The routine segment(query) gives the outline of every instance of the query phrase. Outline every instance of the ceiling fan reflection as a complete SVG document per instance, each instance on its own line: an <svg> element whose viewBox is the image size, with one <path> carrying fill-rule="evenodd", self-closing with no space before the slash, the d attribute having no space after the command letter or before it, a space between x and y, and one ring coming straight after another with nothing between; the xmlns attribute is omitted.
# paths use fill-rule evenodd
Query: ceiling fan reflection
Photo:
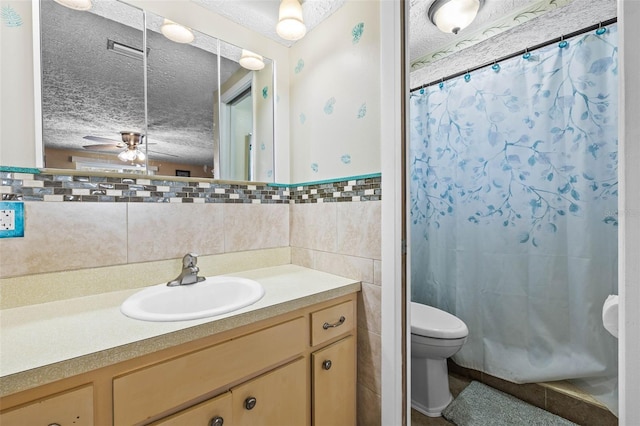
<svg viewBox="0 0 640 426"><path fill-rule="evenodd" d="M119 159L124 162L141 162L145 160L146 156L144 152L137 148L144 143L145 136L138 132L128 131L120 131L122 141L96 136L89 135L82 137L85 139L103 143L90 145L84 145L83 148L95 151L115 151L122 150L118 155ZM147 150L156 154L172 157L177 157L179 156L171 154L155 151ZM154 143L148 143L149 146Z"/></svg>

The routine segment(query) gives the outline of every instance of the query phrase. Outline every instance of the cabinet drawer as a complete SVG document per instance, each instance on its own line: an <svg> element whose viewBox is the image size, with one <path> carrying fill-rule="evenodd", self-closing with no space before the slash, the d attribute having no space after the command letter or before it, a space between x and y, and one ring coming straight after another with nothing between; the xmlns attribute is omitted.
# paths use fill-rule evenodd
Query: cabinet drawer
<svg viewBox="0 0 640 426"><path fill-rule="evenodd" d="M347 332L351 331L354 327L355 323L355 303L351 300L331 307L330 307L311 313L311 345L315 346Z"/></svg>
<svg viewBox="0 0 640 426"><path fill-rule="evenodd" d="M186 425L195 426L205 426L216 425L213 419L220 418L218 424L233 425L232 416L232 396L229 391L223 394L192 407L184 410L174 415L150 424L153 426L182 426Z"/></svg>
<svg viewBox="0 0 640 426"><path fill-rule="evenodd" d="M293 320L198 351L115 378L113 382L114 425L130 425L139 423L244 377L276 364L303 352L306 346L304 339L306 323L305 319L301 317Z"/></svg>
<svg viewBox="0 0 640 426"><path fill-rule="evenodd" d="M307 364L305 357L265 374L231 389L233 400L233 423L237 426L304 426L309 424L308 410L309 402L308 392L309 386Z"/></svg>
<svg viewBox="0 0 640 426"><path fill-rule="evenodd" d="M81 388L58 394L29 404L25 406L7 412L0 415L0 425L5 426L44 425L56 424L63 425L72 424L76 426L89 426L94 424L93 397L93 386L89 385Z"/></svg>

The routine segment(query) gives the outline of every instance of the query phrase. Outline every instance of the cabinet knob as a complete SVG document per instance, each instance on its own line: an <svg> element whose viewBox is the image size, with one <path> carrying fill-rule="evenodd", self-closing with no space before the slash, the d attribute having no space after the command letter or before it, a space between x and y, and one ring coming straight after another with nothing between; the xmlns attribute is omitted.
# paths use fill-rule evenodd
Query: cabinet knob
<svg viewBox="0 0 640 426"><path fill-rule="evenodd" d="M224 422L223 418L219 416L216 416L212 418L209 424L209 426L221 426L225 423Z"/></svg>
<svg viewBox="0 0 640 426"><path fill-rule="evenodd" d="M330 360L325 360L322 364L322 368L325 370L329 370L332 366L332 361Z"/></svg>
<svg viewBox="0 0 640 426"><path fill-rule="evenodd" d="M255 406L257 402L256 398L254 397L248 397L245 401L244 405L246 410L252 410Z"/></svg>

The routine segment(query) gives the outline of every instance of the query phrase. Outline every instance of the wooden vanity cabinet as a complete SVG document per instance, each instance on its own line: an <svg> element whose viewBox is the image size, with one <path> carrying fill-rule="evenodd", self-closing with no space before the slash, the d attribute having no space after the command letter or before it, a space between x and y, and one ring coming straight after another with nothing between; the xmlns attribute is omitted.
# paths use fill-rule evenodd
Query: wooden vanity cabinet
<svg viewBox="0 0 640 426"><path fill-rule="evenodd" d="M143 423L162 413L169 411L191 401L195 401L217 389L223 389L236 381L274 367L286 360L305 352L306 317L298 317L218 344L142 368L114 378L113 383L113 409L115 425L130 425Z"/></svg>
<svg viewBox="0 0 640 426"><path fill-rule="evenodd" d="M152 423L151 426L180 426L191 425L196 426L200 425L205 426L228 426L233 424L232 408L233 409L231 392L225 392L223 394L192 407L188 408L173 415Z"/></svg>
<svg viewBox="0 0 640 426"><path fill-rule="evenodd" d="M242 426L354 426L356 422L356 294L352 293L327 301L126 361L4 397L0 399L0 425L5 426L33 424L81 425Z"/></svg>
<svg viewBox="0 0 640 426"><path fill-rule="evenodd" d="M232 388L230 391L168 417L152 423L151 426L242 426L303 425L308 424L307 416L309 403L306 393L302 391L308 387L307 361L302 357L292 362Z"/></svg>
<svg viewBox="0 0 640 426"><path fill-rule="evenodd" d="M55 394L29 403L18 408L2 414L0 417L0 423L2 426L49 425L59 425L90 426L94 424L93 395L93 387L90 385Z"/></svg>
<svg viewBox="0 0 640 426"><path fill-rule="evenodd" d="M232 424L236 426L243 426L304 425L308 424L309 403L306 390L309 385L307 362L303 357L298 360L256 378L231 389L233 404L233 411Z"/></svg>

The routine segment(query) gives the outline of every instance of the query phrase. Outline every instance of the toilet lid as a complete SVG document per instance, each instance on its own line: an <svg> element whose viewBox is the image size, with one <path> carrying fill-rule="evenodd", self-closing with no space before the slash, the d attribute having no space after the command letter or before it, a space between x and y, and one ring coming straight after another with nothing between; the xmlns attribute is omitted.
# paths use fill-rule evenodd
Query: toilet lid
<svg viewBox="0 0 640 426"><path fill-rule="evenodd" d="M427 337L446 339L453 339L466 337L468 334L468 329L465 323L454 315L433 307L413 302L411 302L411 333Z"/></svg>

